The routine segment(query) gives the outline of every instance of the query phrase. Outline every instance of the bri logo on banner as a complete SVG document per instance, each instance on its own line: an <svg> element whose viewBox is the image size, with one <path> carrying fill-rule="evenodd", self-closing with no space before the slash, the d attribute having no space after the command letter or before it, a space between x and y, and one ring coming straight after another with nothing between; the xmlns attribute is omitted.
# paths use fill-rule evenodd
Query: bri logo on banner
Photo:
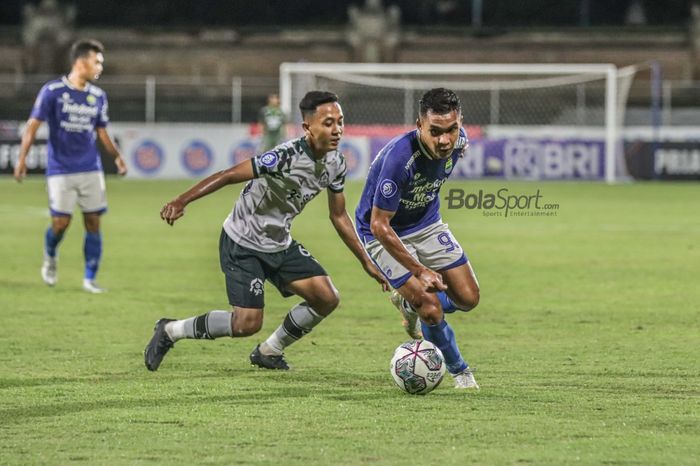
<svg viewBox="0 0 700 466"><path fill-rule="evenodd" d="M147 175L154 175L162 168L164 156L162 148L155 142L151 140L145 140L137 144L132 153L132 160L135 167L140 171Z"/></svg>
<svg viewBox="0 0 700 466"><path fill-rule="evenodd" d="M204 142L200 140L193 140L184 147L181 153L181 162L184 169L192 175L201 175L209 170L213 162L213 153L211 148Z"/></svg>

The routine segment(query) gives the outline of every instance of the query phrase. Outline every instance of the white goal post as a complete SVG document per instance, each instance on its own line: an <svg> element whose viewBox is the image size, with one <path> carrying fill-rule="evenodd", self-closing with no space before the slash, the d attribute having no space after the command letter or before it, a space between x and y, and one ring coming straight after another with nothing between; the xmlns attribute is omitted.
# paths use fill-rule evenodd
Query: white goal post
<svg viewBox="0 0 700 466"><path fill-rule="evenodd" d="M584 130L595 127L602 131L604 156L604 177L607 182L613 183L625 171L620 169L622 157L620 138L628 92L636 67L619 68L612 64L405 64L337 63L282 63L280 67L280 96L282 108L295 121L299 121L295 109L303 94L313 89L323 89L338 93L346 110L350 96L371 95L364 107L376 107L364 115L355 111L349 124L406 124L416 119L417 111L415 103L423 91L433 87L445 86L470 97L468 102L462 97L463 107L475 103L483 121L471 122L465 112L465 124L538 127L540 134L546 134L547 128L558 124L546 120L556 106L570 108L566 116L558 117L567 125ZM507 98L515 102L509 114L499 110L508 106ZM378 113L392 113L391 119L379 121ZM575 122L569 124L567 118Z"/></svg>

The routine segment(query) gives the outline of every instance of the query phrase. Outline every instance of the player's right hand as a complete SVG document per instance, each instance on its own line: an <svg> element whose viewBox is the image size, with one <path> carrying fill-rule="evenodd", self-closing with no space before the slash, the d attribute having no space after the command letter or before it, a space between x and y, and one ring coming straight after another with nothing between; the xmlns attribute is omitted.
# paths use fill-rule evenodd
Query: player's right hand
<svg viewBox="0 0 700 466"><path fill-rule="evenodd" d="M26 175L27 170L26 163L24 160L19 159L16 164L14 170L14 177L16 181L21 183L23 179Z"/></svg>
<svg viewBox="0 0 700 466"><path fill-rule="evenodd" d="M169 202L163 206L160 213L161 219L162 219L172 226L176 220L184 215L184 203L177 199Z"/></svg>
<svg viewBox="0 0 700 466"><path fill-rule="evenodd" d="M427 292L432 292L443 291L447 289L447 287L442 280L442 276L438 273L432 270L427 268L423 268L417 276L418 279Z"/></svg>

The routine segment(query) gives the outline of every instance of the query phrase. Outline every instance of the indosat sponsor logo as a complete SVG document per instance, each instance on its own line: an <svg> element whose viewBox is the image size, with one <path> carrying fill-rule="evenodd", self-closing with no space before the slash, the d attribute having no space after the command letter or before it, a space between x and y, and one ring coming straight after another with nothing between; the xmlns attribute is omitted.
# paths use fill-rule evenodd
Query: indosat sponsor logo
<svg viewBox="0 0 700 466"><path fill-rule="evenodd" d="M481 210L484 216L512 217L558 216L559 204L545 201L539 187L534 194L516 194L510 193L509 188L499 188L496 192L486 192L481 189L476 192L467 193L464 189L454 188L449 190L445 199L448 209L458 209Z"/></svg>

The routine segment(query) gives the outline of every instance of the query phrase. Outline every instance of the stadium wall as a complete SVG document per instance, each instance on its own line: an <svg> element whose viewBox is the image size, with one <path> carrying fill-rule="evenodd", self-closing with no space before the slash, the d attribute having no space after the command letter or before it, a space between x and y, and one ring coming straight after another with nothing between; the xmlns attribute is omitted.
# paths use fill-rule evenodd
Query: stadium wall
<svg viewBox="0 0 700 466"><path fill-rule="evenodd" d="M563 127L532 128L522 127L492 126L483 128L469 127L470 147L461 163L456 165L452 177L456 179L489 178L539 180L604 180L604 132L599 128ZM258 152L260 137L254 125L178 124L117 124L111 125L110 130L127 161L130 178L154 179L169 178L200 178L250 158ZM700 130L696 127L677 127L654 131L647 127L629 127L624 131L625 169L636 179L679 179L700 180ZM355 127L349 125L340 147L347 159L348 179L364 179L374 156L392 137L405 131L408 127L391 126ZM11 174L19 151L21 125L16 122L0 122L0 173ZM29 173L42 174L46 166L46 130L44 126L28 158ZM102 160L106 172L115 173L113 162L107 157ZM294 136L295 128L290 128L290 136Z"/></svg>

